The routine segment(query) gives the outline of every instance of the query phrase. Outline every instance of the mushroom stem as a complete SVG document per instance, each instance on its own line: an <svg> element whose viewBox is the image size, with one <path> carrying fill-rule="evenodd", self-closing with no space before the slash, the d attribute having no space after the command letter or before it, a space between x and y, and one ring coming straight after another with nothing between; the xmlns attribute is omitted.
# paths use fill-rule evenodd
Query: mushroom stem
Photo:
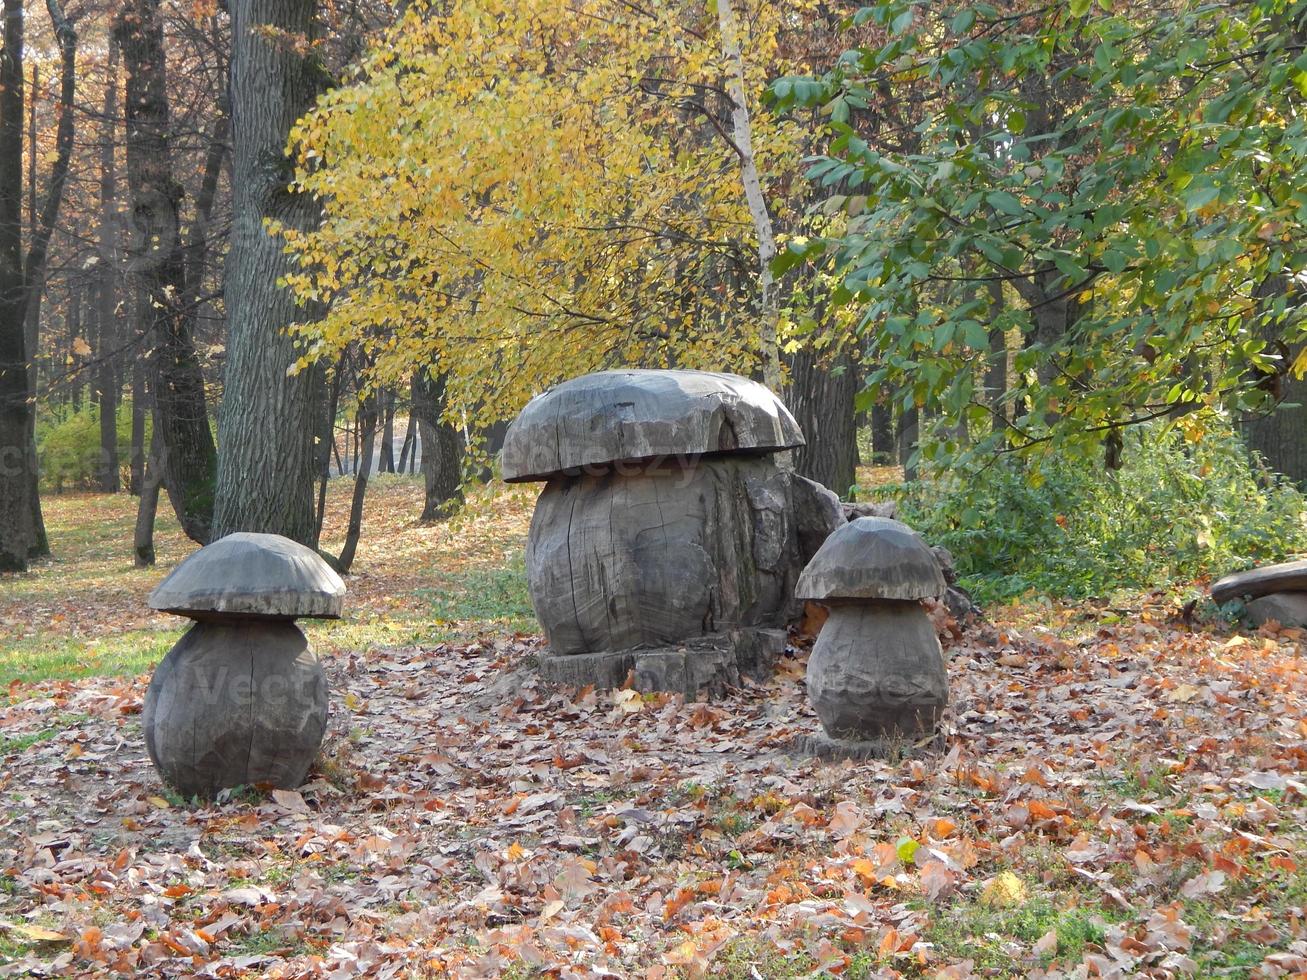
<svg viewBox="0 0 1307 980"><path fill-rule="evenodd" d="M940 645L928 615L918 601L862 599L831 603L831 615L822 628L808 664L806 682L809 696L827 734L834 738L860 740L894 736L917 737L932 732L948 700L948 685Z"/></svg>
<svg viewBox="0 0 1307 980"><path fill-rule="evenodd" d="M148 755L165 782L186 796L211 797L223 789L265 782L286 790L301 784L317 753L325 730L327 714L327 683L321 666L302 631L291 621L222 620L197 621L170 650L155 672L145 698L142 723Z"/></svg>

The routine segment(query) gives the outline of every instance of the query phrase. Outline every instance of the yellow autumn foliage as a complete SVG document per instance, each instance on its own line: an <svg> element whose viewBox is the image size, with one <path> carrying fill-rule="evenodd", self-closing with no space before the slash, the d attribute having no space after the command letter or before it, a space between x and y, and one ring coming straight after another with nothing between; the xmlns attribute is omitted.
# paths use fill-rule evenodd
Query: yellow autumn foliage
<svg viewBox="0 0 1307 980"><path fill-rule="evenodd" d="M325 221L308 234L280 228L303 270L288 280L307 308L327 311L294 327L304 345L303 362L334 358L355 343L373 359L372 380L395 384L417 369L446 374L450 409L482 423L513 414L534 392L569 376L615 366L681 366L749 372L758 357L755 242L730 133L730 112L715 16L703 2L637 5L618 0L454 0L414 5L360 67L356 80L327 94L292 134L298 188L322 199ZM809 3L754 3L741 7L755 147L761 172L770 186L794 179L799 167L799 128L768 113L761 101L767 78L779 73L777 37Z"/></svg>

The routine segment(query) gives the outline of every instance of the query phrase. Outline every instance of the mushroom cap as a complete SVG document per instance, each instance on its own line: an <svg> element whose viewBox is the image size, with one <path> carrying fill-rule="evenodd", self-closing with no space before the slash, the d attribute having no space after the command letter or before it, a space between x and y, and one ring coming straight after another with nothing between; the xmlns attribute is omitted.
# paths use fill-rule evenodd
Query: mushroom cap
<svg viewBox="0 0 1307 980"><path fill-rule="evenodd" d="M346 589L340 577L316 551L280 535L238 531L192 553L168 574L151 594L148 601L151 608L197 619L217 619L227 616L244 619L339 618Z"/></svg>
<svg viewBox="0 0 1307 980"><path fill-rule="evenodd" d="M583 467L730 452L757 453L782 451L806 443L797 422L778 397L763 385L737 375L685 370L632 370L601 371L572 379L532 399L508 429L501 457L502 478L509 482L542 481Z"/></svg>
<svg viewBox="0 0 1307 980"><path fill-rule="evenodd" d="M799 577L795 590L796 598L820 601L838 599L915 600L942 595L946 590L946 583L931 549L915 531L899 521L881 517L863 517L847 523L830 534Z"/></svg>

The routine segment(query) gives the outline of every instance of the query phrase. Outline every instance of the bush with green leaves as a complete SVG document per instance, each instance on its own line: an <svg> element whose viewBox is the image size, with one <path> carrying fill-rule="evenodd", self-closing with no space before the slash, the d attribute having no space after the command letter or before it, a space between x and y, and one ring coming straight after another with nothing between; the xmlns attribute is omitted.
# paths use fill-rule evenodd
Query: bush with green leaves
<svg viewBox="0 0 1307 980"><path fill-rule="evenodd" d="M61 419L45 421L37 426L37 443L42 489L58 492L67 489L91 489L97 487L101 455L99 409L92 405ZM120 466L128 466L131 435L131 401L126 399L117 409L116 424ZM150 421L147 416L147 441Z"/></svg>
<svg viewBox="0 0 1307 980"><path fill-rule="evenodd" d="M876 488L876 495L897 497L904 517L932 543L946 547L955 555L960 576L981 602L1005 600L1029 593L1071 598L1107 595L1116 590L1164 587L1307 552L1307 500L1299 490L1250 459L1236 435L1227 428L1210 430L1199 442L1188 442L1179 429L1141 426L1126 437L1126 466L1113 473L1081 457L1002 457L987 467L960 469L925 481Z"/></svg>

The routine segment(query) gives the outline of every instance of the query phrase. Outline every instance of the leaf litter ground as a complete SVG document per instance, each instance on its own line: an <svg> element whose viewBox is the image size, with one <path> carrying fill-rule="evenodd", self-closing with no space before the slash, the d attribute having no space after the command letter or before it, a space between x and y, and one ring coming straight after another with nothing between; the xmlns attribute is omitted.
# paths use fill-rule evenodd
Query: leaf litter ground
<svg viewBox="0 0 1307 980"><path fill-rule="evenodd" d="M1042 610L1043 628L1016 612L960 633L943 621L953 696L946 741L936 750L905 745L902 759L838 766L791 757L788 746L817 726L801 692L806 643L797 639L772 681L708 705L660 695L550 689L531 671L539 640L503 625L453 617L454 635L438 641L334 648L324 657L334 693L329 737L309 783L297 792L246 790L215 806L171 797L145 760L139 724L144 674L14 682L0 717L4 809L0 813L0 974L300 977L1299 976L1307 972L1307 834L1307 676L1302 632L1186 623L1172 598L1146 595L1121 622L1098 623L1091 608ZM425 532L400 516L354 593L371 616L420 617L446 568L431 552L513 565L526 504L486 494L457 531ZM449 541L420 543L390 537L446 534ZM398 483L389 505L412 495Z"/></svg>

